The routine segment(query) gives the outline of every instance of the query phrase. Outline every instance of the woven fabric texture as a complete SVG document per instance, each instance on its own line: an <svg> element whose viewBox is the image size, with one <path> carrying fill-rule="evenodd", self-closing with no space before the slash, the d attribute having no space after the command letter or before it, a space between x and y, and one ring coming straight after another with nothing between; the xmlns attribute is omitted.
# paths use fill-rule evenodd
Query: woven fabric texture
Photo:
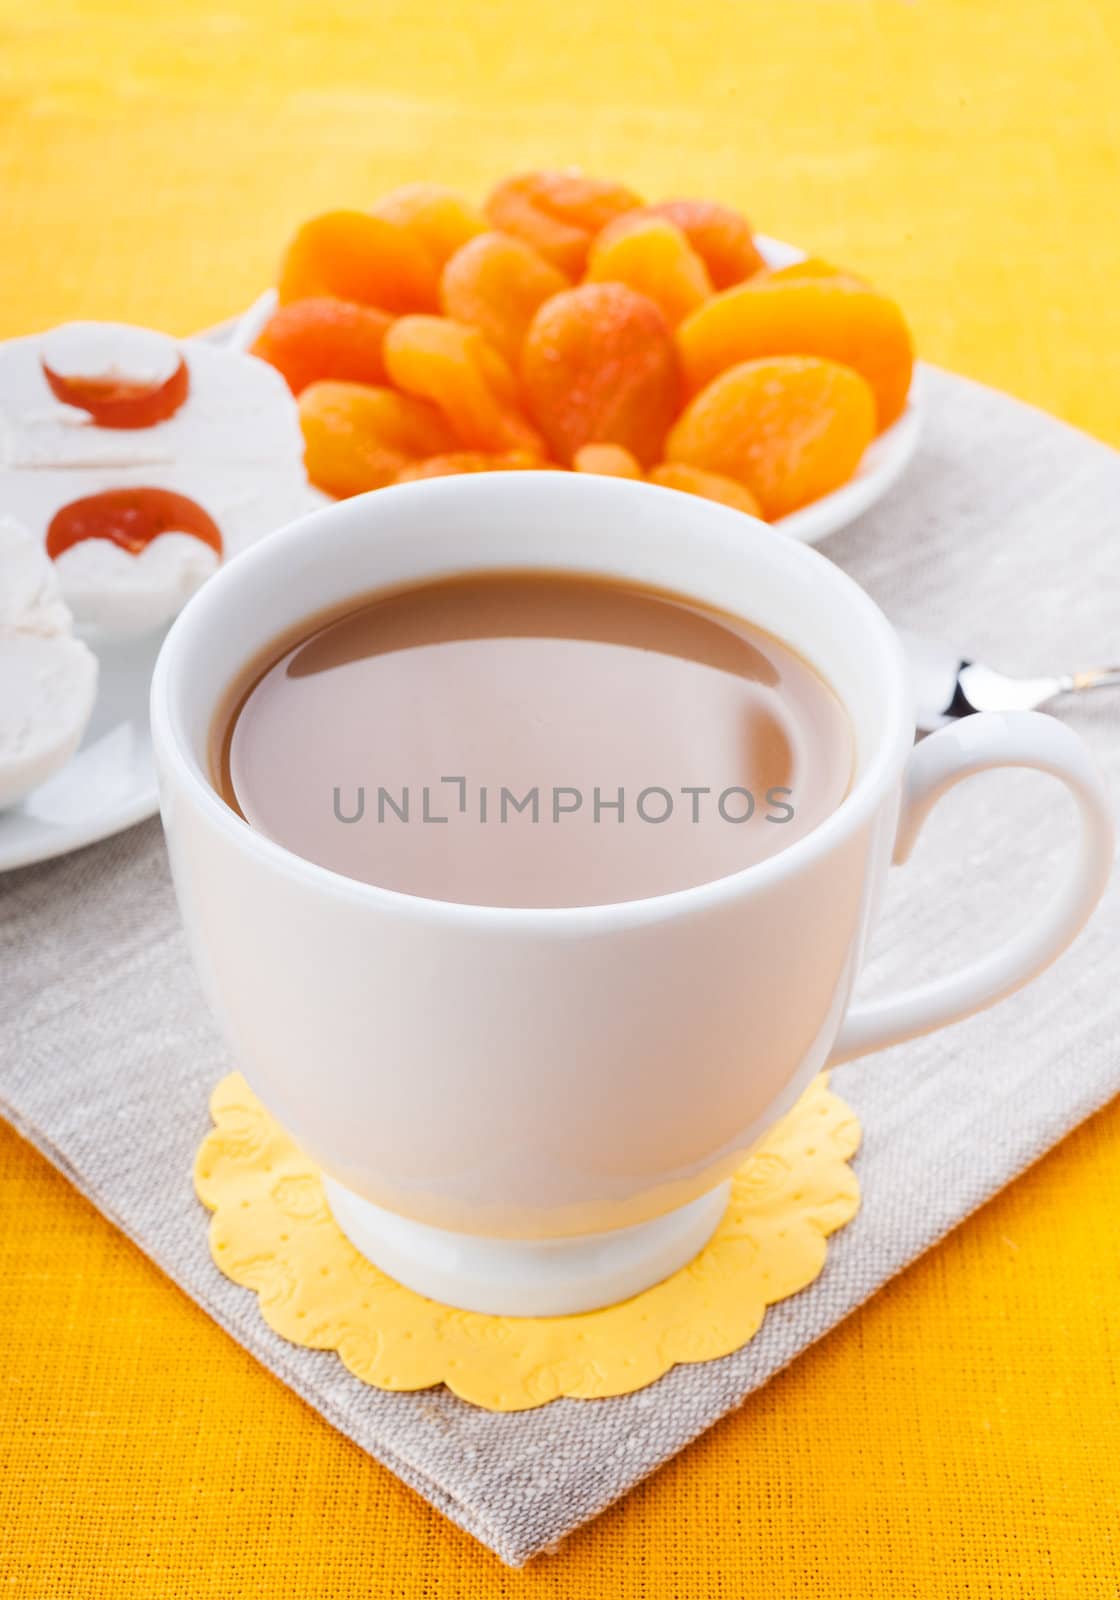
<svg viewBox="0 0 1120 1600"><path fill-rule="evenodd" d="M729 1205L711 1239L686 1265L640 1294L584 1314L541 1318L463 1313L413 1292L371 1266L352 1245L331 1215L317 1169L268 1113L239 1072L216 1084L209 1101L213 1124L194 1159L194 1191L212 1214L208 1231L212 1261L226 1277L255 1293L260 1314L272 1329L297 1345L335 1352L352 1375L383 1390L411 1391L440 1385L487 1411L512 1412L544 1405L564 1396L587 1400L640 1391L677 1364L711 1361L743 1346L762 1326L768 1307L802 1290L824 1269L828 1237L857 1214L859 1186L848 1164L859 1143L858 1121L820 1075L756 1147L732 1179Z"/></svg>

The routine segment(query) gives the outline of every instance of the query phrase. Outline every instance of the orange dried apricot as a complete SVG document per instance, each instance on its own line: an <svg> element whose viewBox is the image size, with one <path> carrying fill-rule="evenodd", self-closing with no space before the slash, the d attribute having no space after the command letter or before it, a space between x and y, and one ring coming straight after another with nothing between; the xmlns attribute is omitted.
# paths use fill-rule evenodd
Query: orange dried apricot
<svg viewBox="0 0 1120 1600"><path fill-rule="evenodd" d="M396 189L379 199L371 208L372 214L410 230L424 245L438 270L470 238L485 231L489 224L481 211L453 191L435 183L417 182Z"/></svg>
<svg viewBox="0 0 1120 1600"><path fill-rule="evenodd" d="M857 282L856 275L819 257L807 257L780 268L766 269L763 281L784 281L792 279L845 277Z"/></svg>
<svg viewBox="0 0 1120 1600"><path fill-rule="evenodd" d="M581 446L575 453L572 464L575 471L589 474L613 476L636 480L640 480L643 476L641 465L631 452L622 446L611 443L592 443Z"/></svg>
<svg viewBox="0 0 1120 1600"><path fill-rule="evenodd" d="M718 374L741 362L773 355L811 355L852 367L866 379L874 392L879 431L890 425L904 410L915 358L910 333L897 303L867 286L845 277L824 277L812 279L765 279L732 288L708 301L682 323L676 334L688 388L695 393Z"/></svg>
<svg viewBox="0 0 1120 1600"><path fill-rule="evenodd" d="M437 271L426 249L412 230L362 211L338 210L311 218L296 231L282 263L278 287L280 304L311 297L332 296L396 312L433 309L437 301Z"/></svg>
<svg viewBox="0 0 1120 1600"><path fill-rule="evenodd" d="M374 384L383 382L386 376L381 352L385 334L392 321L391 315L376 308L327 296L296 301L279 308L260 332L250 351L279 370L296 396L314 381L330 379L348 380Z"/></svg>
<svg viewBox="0 0 1120 1600"><path fill-rule="evenodd" d="M848 367L814 357L793 355L743 362L722 373L692 400L668 436L665 457L732 478L750 488L767 519L779 518L837 488L851 477L875 432L875 398L867 381Z"/></svg>
<svg viewBox="0 0 1120 1600"><path fill-rule="evenodd" d="M755 495L742 483L722 474L702 469L684 462L665 462L654 468L649 475L649 482L697 495L729 506L756 517L761 516L761 508Z"/></svg>
<svg viewBox="0 0 1120 1600"><path fill-rule="evenodd" d="M543 455L541 440L520 411L516 381L510 368L476 328L448 318L416 315L401 317L388 332L383 349L386 367L394 383L406 392L430 400L447 418L462 444L473 450L498 451L521 449Z"/></svg>
<svg viewBox="0 0 1120 1600"><path fill-rule="evenodd" d="M652 300L660 309L670 327L674 327L713 294L706 267L681 230L665 218L648 217L631 224L629 220L612 235L591 244L585 282L622 282Z"/></svg>
<svg viewBox="0 0 1120 1600"><path fill-rule="evenodd" d="M601 242L605 243L629 223L653 217L666 219L680 229L692 248L705 264L712 284L717 291L743 281L765 268L765 262L755 244L750 223L739 212L718 203L699 199L677 199L646 206L609 225Z"/></svg>
<svg viewBox="0 0 1120 1600"><path fill-rule="evenodd" d="M305 446L305 463L310 481L328 493L343 497L374 489L392 482L401 469L413 461L453 450L458 442L439 411L422 400L385 388L347 382L326 381L312 384L299 397L299 411Z"/></svg>
<svg viewBox="0 0 1120 1600"><path fill-rule="evenodd" d="M478 327L488 340L512 364L516 363L523 339L535 312L545 300L569 287L567 278L527 243L509 234L493 231L480 234L465 244L445 263L439 292L442 308L448 316Z"/></svg>
<svg viewBox="0 0 1120 1600"><path fill-rule="evenodd" d="M498 471L539 469L545 465L539 458L526 451L513 451L501 453L489 453L474 451L459 451L430 457L407 466L397 473L395 481L399 483L459 474Z"/></svg>
<svg viewBox="0 0 1120 1600"><path fill-rule="evenodd" d="M585 284L552 297L536 312L521 352L521 380L529 411L557 460L569 465L582 444L608 442L624 445L644 466L656 460L680 401L680 376L672 338L661 312L649 299L620 283Z"/></svg>
<svg viewBox="0 0 1120 1600"><path fill-rule="evenodd" d="M484 208L494 228L522 238L572 279L581 275L592 238L614 218L641 205L640 199L624 186L612 181L593 178L576 171L537 171L512 176L501 183L490 193Z"/></svg>

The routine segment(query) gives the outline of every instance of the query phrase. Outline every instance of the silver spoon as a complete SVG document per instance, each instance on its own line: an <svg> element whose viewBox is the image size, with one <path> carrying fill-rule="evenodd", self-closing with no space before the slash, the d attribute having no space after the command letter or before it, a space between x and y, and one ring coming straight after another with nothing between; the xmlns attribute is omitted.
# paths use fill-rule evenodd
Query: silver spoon
<svg viewBox="0 0 1120 1600"><path fill-rule="evenodd" d="M982 663L962 658L953 647L898 629L912 672L915 689L918 730L927 732L979 711L996 710L1038 709L1061 696L1104 687L1120 687L1120 665L1097 668L1053 676L1025 678L1000 673Z"/></svg>

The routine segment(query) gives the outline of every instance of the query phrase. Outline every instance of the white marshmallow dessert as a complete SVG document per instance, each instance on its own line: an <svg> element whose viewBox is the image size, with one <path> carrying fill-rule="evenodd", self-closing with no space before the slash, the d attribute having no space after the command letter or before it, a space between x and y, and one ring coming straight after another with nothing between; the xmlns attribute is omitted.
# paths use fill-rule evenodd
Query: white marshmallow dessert
<svg viewBox="0 0 1120 1600"><path fill-rule="evenodd" d="M321 502L307 482L297 408L285 382L274 369L252 356L198 341L179 341L147 329L107 323L77 323L0 344L0 513L17 517L52 554L63 594L78 624L116 635L143 633L165 624L222 560ZM199 515L179 525L165 502L190 501ZM139 510L147 491L163 492L156 509ZM200 538L201 521L212 531Z"/></svg>
<svg viewBox="0 0 1120 1600"><path fill-rule="evenodd" d="M72 632L72 618L59 593L58 576L40 541L10 517L0 517L0 810L16 804L68 762L77 749L94 707L98 675L97 657Z"/></svg>

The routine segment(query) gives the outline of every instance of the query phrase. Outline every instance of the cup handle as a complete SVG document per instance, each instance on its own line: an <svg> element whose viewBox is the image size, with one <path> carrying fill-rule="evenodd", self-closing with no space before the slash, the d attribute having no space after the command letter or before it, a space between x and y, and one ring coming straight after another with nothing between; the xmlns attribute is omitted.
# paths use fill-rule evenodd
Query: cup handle
<svg viewBox="0 0 1120 1600"><path fill-rule="evenodd" d="M932 1031L988 1007L1026 984L1057 958L1081 929L1104 892L1113 860L1114 832L1107 791L1087 746L1067 725L1039 712L978 713L932 734L913 749L905 775L902 804L892 860L905 863L926 817L943 794L964 778L992 768L1025 767L1048 773L1064 782L1077 804L1079 816L1078 849L1065 882L1047 905L998 948L954 974L910 989L897 996L852 1007L843 1022L828 1065L834 1065Z"/></svg>

